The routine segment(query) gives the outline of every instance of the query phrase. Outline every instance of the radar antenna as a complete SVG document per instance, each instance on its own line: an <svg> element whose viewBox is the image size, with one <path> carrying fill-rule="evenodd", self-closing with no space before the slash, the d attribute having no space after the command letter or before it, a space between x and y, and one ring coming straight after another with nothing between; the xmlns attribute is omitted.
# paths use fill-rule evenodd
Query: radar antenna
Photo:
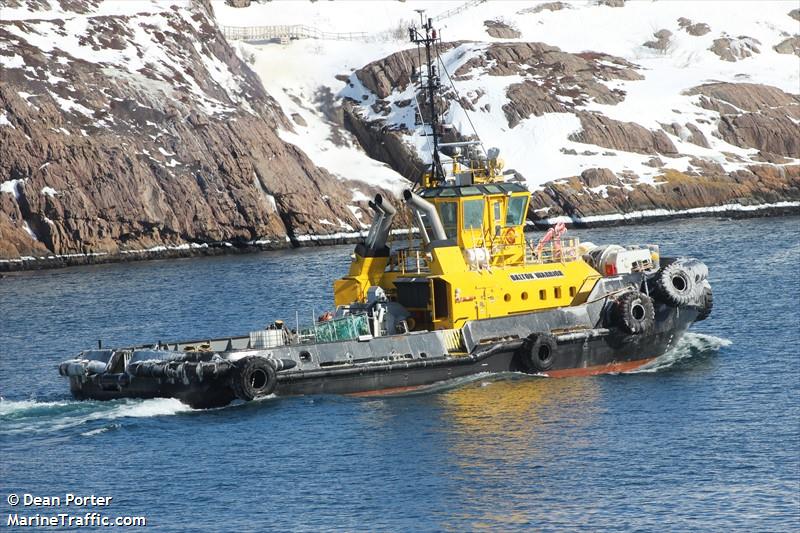
<svg viewBox="0 0 800 533"><path fill-rule="evenodd" d="M436 110L435 97L441 83L434 60L436 43L441 41L440 35L433 27L433 18L424 18L424 10L419 10L421 31L414 27L409 28L410 41L418 45L418 49L421 45L425 47L425 56L427 63L427 82L425 86L427 93L430 115L431 134L433 142L431 180L434 184L444 182L445 176L439 154L439 141L440 129L439 118ZM424 83L420 77L420 86Z"/></svg>

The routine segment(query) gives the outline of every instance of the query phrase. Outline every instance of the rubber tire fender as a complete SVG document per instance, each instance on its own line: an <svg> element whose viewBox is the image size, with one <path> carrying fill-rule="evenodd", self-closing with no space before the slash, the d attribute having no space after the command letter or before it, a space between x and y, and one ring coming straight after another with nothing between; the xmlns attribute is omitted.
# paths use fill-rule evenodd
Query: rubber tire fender
<svg viewBox="0 0 800 533"><path fill-rule="evenodd" d="M678 260L662 268L660 272L656 275L654 282L654 292L658 299L673 307L686 306L691 304L695 301L698 290L698 285L694 276L684 268Z"/></svg>
<svg viewBox="0 0 800 533"><path fill-rule="evenodd" d="M273 393L277 385L277 381L276 372L272 364L265 358L256 356L249 356L236 361L235 366L231 375L231 387L236 397L245 401L251 401L258 397L266 396Z"/></svg>
<svg viewBox="0 0 800 533"><path fill-rule="evenodd" d="M638 291L629 291L622 295L614 302L613 315L613 320L616 325L625 331L630 334L636 334L645 333L653 329L655 322L655 311L652 299L647 295Z"/></svg>
<svg viewBox="0 0 800 533"><path fill-rule="evenodd" d="M557 342L554 336L548 333L534 333L528 336L523 346L521 356L523 367L530 372L537 373L546 372L552 368L557 350Z"/></svg>
<svg viewBox="0 0 800 533"><path fill-rule="evenodd" d="M702 321L708 318L712 312L713 306L713 294L712 290L710 286L706 285L703 289L703 293L701 297L701 301L700 310L699 314L695 321Z"/></svg>

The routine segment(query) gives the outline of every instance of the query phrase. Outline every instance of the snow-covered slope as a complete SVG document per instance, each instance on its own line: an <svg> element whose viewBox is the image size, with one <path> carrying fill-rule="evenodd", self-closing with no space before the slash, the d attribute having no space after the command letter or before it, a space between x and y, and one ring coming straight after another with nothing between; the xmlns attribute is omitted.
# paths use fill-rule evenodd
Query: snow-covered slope
<svg viewBox="0 0 800 533"><path fill-rule="evenodd" d="M292 133L292 122L265 90L255 73L242 62L217 28L210 5L202 0L129 1L125 0L5 0L0 6L0 259L18 261L27 256L43 258L105 256L168 247L180 250L217 243L283 246L321 235L334 239L361 226L353 199L354 184L339 179L313 164L299 148L280 139L276 132Z"/></svg>
<svg viewBox="0 0 800 533"><path fill-rule="evenodd" d="M278 98L283 106L315 109L314 97L320 88L358 103L359 113L365 122L380 120L392 129L401 129L406 142L427 160L426 139L413 127L414 105L400 105L415 95L410 86L394 87L390 95L377 95L354 70L409 47L404 27L418 19L414 9L426 9L426 16L433 16L445 42L464 41L442 55L451 75L477 57L485 60L454 78L455 87L474 104L469 117L486 145L499 147L508 167L518 171L534 189L554 180L580 175L588 169L603 168L628 177L627 185L665 183L664 173L707 174L709 167L727 175L767 161L777 166L794 168L800 161L795 142L759 144L761 138L741 140L742 135L720 135L721 112L700 104L704 96L694 89L708 83L753 84L777 88L791 96L800 92L800 58L796 53L779 53L775 47L800 33L800 21L789 14L799 6L793 1L634 1L617 8L598 1L552 2L490 1L473 5L444 19L436 16L459 5L455 2L312 2L303 0L292 2L275 1L239 9L215 4L219 24L233 26L307 24L329 32L363 31L371 34L367 42L337 42L326 40L296 40L286 44L268 43L251 48L257 56L261 78L276 93L293 94L297 99ZM508 89L522 83L544 86L546 74L564 85L572 82L558 76L559 65L521 65L517 72L490 75L493 58L486 51L495 43L524 43L543 42L575 57L591 52L606 54L628 62L639 76L595 80L624 98L607 102L589 95L572 102L561 94L555 98L568 107L560 112L533 113L512 124L503 108L512 103ZM666 153L637 151L611 143L594 144L580 133L595 116L621 123L631 123L668 140L672 147ZM788 97L780 135L800 137L800 107ZM466 136L473 132L460 106L451 105L445 118ZM516 37L494 38L487 31L487 21L493 21ZM345 175L353 169L351 161L332 171ZM320 154L310 156L325 166ZM279 64L278 73L269 66Z"/></svg>

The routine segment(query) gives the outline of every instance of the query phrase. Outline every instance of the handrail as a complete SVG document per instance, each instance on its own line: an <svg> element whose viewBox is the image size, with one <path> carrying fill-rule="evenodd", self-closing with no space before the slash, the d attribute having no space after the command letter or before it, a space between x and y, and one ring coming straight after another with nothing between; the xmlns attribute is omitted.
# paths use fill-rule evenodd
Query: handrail
<svg viewBox="0 0 800 533"><path fill-rule="evenodd" d="M292 39L307 38L325 40L368 40L369 34L365 32L331 32L323 31L315 27L302 24L297 25L242 26L220 26L223 34L227 40L242 40L249 41L286 38Z"/></svg>
<svg viewBox="0 0 800 533"><path fill-rule="evenodd" d="M487 1L485 0L470 0L459 6L450 9L432 18L435 21L439 21L445 19L462 12L471 7L474 7Z"/></svg>
<svg viewBox="0 0 800 533"><path fill-rule="evenodd" d="M370 41L385 32L371 34L366 32L334 32L324 31L312 26L301 24L289 25L243 26L219 26L226 39L233 40L254 41L285 38L292 39L299 39L306 38L324 40L357 41ZM432 18L436 21L448 18L464 11L469 8L486 2L486 0L469 0L463 4L450 9Z"/></svg>

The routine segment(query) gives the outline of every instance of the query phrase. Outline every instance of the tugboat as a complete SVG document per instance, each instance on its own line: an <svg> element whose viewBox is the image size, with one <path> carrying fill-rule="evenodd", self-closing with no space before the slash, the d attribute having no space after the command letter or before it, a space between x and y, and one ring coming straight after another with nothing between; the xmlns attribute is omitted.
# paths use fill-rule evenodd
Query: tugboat
<svg viewBox="0 0 800 533"><path fill-rule="evenodd" d="M72 395L80 399L175 397L195 408L221 407L236 399L247 401L270 395L341 394L367 395L407 393L449 380L481 373L520 372L554 378L631 371L666 353L693 323L708 317L714 304L706 265L693 258L661 258L658 245L600 246L566 237L564 224L551 228L538 243L526 240L524 225L532 194L520 184L505 181L498 149L480 153L477 141L442 143L435 101L440 82L434 62L438 36L429 19L410 29L411 40L426 51L427 71L417 76L430 112L428 128L433 147L430 166L414 190L405 190L402 198L420 238L387 245L397 213L394 203L378 194L369 204L375 215L364 241L356 245L348 274L334 283L335 312L326 314L306 328L290 329L281 320L245 336L149 344L122 348L85 350L59 366L60 374L69 378ZM439 149L451 150L445 166Z"/></svg>

